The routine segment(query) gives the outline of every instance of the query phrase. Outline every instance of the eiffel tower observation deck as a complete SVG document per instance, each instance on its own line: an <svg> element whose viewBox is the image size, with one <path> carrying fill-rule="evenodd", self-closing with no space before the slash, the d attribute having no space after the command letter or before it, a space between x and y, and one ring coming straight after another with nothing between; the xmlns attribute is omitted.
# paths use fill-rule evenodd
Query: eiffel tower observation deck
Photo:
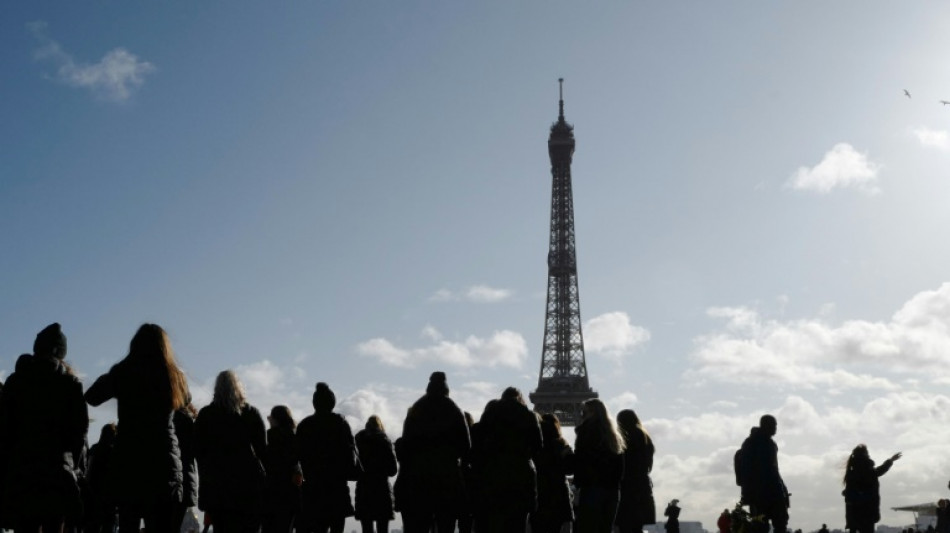
<svg viewBox="0 0 950 533"><path fill-rule="evenodd" d="M590 386L587 371L581 322L577 273L571 168L575 145L573 126L567 123L564 116L563 77L560 82L559 117L551 127L548 145L552 176L550 239L548 258L548 285L543 346L538 387L528 395L538 413L555 413L564 426L576 426L581 420L581 406L586 400L599 397Z"/></svg>

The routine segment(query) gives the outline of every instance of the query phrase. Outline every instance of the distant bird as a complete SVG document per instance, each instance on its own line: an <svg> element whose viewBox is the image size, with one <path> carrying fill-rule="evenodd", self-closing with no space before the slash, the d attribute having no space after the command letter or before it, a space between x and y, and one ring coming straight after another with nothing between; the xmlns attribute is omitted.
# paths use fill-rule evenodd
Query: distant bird
<svg viewBox="0 0 950 533"><path fill-rule="evenodd" d="M911 98L911 95L908 90L904 89L904 94L909 98Z"/></svg>
<svg viewBox="0 0 950 533"><path fill-rule="evenodd" d="M950 101L944 100L940 100L940 103L944 105L950 105Z"/></svg>

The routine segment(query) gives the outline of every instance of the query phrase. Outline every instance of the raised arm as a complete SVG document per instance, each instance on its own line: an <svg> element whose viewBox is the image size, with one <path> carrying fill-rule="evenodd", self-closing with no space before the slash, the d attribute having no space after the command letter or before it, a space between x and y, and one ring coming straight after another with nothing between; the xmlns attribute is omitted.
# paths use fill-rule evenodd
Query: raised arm
<svg viewBox="0 0 950 533"><path fill-rule="evenodd" d="M115 379L111 371L99 377L86 391L84 397L86 402L93 406L98 406L110 399L115 398Z"/></svg>

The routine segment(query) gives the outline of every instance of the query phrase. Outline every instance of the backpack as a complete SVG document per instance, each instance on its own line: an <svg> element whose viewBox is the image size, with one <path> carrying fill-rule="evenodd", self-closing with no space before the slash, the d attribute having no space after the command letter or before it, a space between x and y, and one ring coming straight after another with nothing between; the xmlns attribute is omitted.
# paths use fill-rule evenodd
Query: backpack
<svg viewBox="0 0 950 533"><path fill-rule="evenodd" d="M736 485L740 487L744 486L748 479L748 466L744 457L744 450L741 448L734 453L734 469L736 480Z"/></svg>

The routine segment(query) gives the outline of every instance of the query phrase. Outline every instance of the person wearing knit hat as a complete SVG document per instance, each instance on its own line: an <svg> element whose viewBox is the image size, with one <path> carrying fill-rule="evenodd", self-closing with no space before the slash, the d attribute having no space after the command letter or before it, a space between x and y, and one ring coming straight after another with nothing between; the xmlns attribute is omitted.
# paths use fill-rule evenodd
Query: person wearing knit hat
<svg viewBox="0 0 950 533"><path fill-rule="evenodd" d="M318 382L315 387L315 391L312 398L312 404L316 413L328 413L332 411L336 404L336 399L333 392L325 382Z"/></svg>
<svg viewBox="0 0 950 533"><path fill-rule="evenodd" d="M426 389L426 393L429 394L448 396L449 394L449 389L446 383L446 374L441 371L435 371L430 375L429 382Z"/></svg>
<svg viewBox="0 0 950 533"><path fill-rule="evenodd" d="M0 504L3 511L1 527L25 531L62 531L67 520L72 522L81 519L82 506L75 472L82 460L89 420L81 383L63 360L66 354L66 339L58 322L45 327L35 338L34 353L21 355L0 396L0 475L4 483Z"/></svg>
<svg viewBox="0 0 950 533"><path fill-rule="evenodd" d="M336 403L335 394L325 382L317 382L313 396L314 414L305 418L298 424L295 439L300 465L303 473L302 506L296 524L298 531L343 533L346 517L355 515L351 499L348 481L356 481L362 471L351 427L343 416L332 411Z"/></svg>
<svg viewBox="0 0 950 533"><path fill-rule="evenodd" d="M401 462L395 490L396 506L402 514L405 532L410 533L428 532L430 525L435 524L438 533L454 531L456 520L464 506L464 494L460 462L469 452L471 445L468 427L461 409L450 399L445 373L439 371L431 373L425 394L413 404L404 422L403 435L396 444L397 456Z"/></svg>
<svg viewBox="0 0 950 533"><path fill-rule="evenodd" d="M53 323L48 326L38 333L34 342L33 349L34 355L53 357L61 360L65 358L67 350L67 343L65 335L63 334L59 323Z"/></svg>

